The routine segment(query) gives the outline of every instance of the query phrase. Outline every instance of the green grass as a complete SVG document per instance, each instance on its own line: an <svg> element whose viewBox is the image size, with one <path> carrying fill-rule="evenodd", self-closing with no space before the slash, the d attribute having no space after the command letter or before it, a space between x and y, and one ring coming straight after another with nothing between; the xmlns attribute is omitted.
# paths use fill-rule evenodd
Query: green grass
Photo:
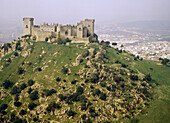
<svg viewBox="0 0 170 123"><path fill-rule="evenodd" d="M27 47L33 49L32 53L25 58L20 56L16 57L8 67L4 68L4 70L0 72L0 86L4 81L4 80L8 79L15 83L21 81L27 83L28 80L31 79L35 80L38 83L43 86L43 89L50 89L54 88L59 92L62 86L55 79L58 77L62 78L67 80L64 86L69 87L75 90L77 85L82 81L79 76L74 76L78 71L84 67L86 60L78 66L72 66L72 63L74 63L77 55L82 53L86 48L82 43L78 45L84 48L78 48L76 44L70 44L70 46L57 45L44 42L34 42L34 45ZM126 53L121 53L117 54L117 52L112 48L107 48L107 52L106 56L110 61L105 65L120 67L120 64L113 63L117 60L128 65L128 69L132 69L137 72L138 70L142 74L146 74L150 73L152 77L159 85L154 88L154 98L151 102L150 106L146 110L147 114L142 114L137 117L141 123L144 122L152 123L161 122L166 122L170 121L170 87L170 77L169 75L170 71L170 67L166 67L161 65L157 62L147 60L139 61L141 60L133 61L134 57ZM64 74L61 72L62 66L66 66L71 70L71 74L69 75ZM7 95L4 101L0 101L1 104L9 102L12 100L12 96ZM25 73L22 75L18 75L18 67L22 66L25 70ZM26 109L27 104L25 104L31 100L29 98L25 98L21 100ZM2 59L0 65L4 64L4 60L10 57L14 53L7 55ZM74 79L78 79L78 83L76 86L69 83ZM49 66L44 70L40 72L34 69L45 67L43 66ZM80 112L78 110L75 118L79 119ZM56 95L50 97L50 101L48 103L56 98ZM55 118L48 115L44 118L46 119L50 118L51 119ZM95 45L91 47L95 47L98 52L99 50L99 46ZM45 53L40 59L40 55L42 55L42 51L45 51ZM28 61L32 63L32 65L27 65ZM23 67L22 62L27 62ZM100 88L100 84L95 87ZM41 91L42 91L42 88L37 88ZM90 86L89 82L86 86ZM92 46L87 46L88 49ZM129 61L126 60L128 57ZM23 91L26 93L26 90ZM73 105L70 106L73 107ZM8 108L11 109L11 107ZM55 119L58 120L60 119ZM70 121L65 121L68 122Z"/></svg>

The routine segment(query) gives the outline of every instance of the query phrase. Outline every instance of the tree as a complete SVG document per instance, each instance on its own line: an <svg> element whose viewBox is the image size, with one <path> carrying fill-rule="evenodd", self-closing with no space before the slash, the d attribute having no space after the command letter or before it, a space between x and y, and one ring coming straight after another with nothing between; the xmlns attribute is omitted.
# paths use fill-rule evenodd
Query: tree
<svg viewBox="0 0 170 123"><path fill-rule="evenodd" d="M15 103L14 101L14 105L17 107L20 107L22 103L17 101Z"/></svg>
<svg viewBox="0 0 170 123"><path fill-rule="evenodd" d="M11 94L16 94L21 92L20 88L16 87L18 86L13 86L15 87L12 87L11 92Z"/></svg>
<svg viewBox="0 0 170 123"><path fill-rule="evenodd" d="M152 79L150 73L146 75L144 79L144 80L149 81L153 80Z"/></svg>
<svg viewBox="0 0 170 123"><path fill-rule="evenodd" d="M100 99L102 100L106 100L106 93L100 93Z"/></svg>
<svg viewBox="0 0 170 123"><path fill-rule="evenodd" d="M32 92L29 96L31 100L35 100L39 98L38 95L38 91L33 91L35 92Z"/></svg>
<svg viewBox="0 0 170 123"><path fill-rule="evenodd" d="M48 37L46 37L45 39L46 43L48 41Z"/></svg>
<svg viewBox="0 0 170 123"><path fill-rule="evenodd" d="M84 115L81 115L81 117L84 121L86 118L86 114L82 114Z"/></svg>
<svg viewBox="0 0 170 123"><path fill-rule="evenodd" d="M21 67L19 67L18 70L18 74L23 74L24 73L24 69Z"/></svg>
<svg viewBox="0 0 170 123"><path fill-rule="evenodd" d="M57 83L58 82L62 79L58 77L56 79Z"/></svg>
<svg viewBox="0 0 170 123"><path fill-rule="evenodd" d="M37 105L35 103L31 102L28 104L28 108L31 110L33 110Z"/></svg>
<svg viewBox="0 0 170 123"><path fill-rule="evenodd" d="M70 116L74 116L76 113L70 109L68 112L67 110L67 114L70 118Z"/></svg>
<svg viewBox="0 0 170 123"><path fill-rule="evenodd" d="M54 111L56 109L60 109L61 107L61 106L53 101L53 102L50 103L46 109L48 112Z"/></svg>
<svg viewBox="0 0 170 123"><path fill-rule="evenodd" d="M114 45L114 46L118 44L114 42L111 44Z"/></svg>
<svg viewBox="0 0 170 123"><path fill-rule="evenodd" d="M29 81L28 79L28 85L31 86L35 83L31 78Z"/></svg>
<svg viewBox="0 0 170 123"><path fill-rule="evenodd" d="M28 112L27 111L22 109L19 114L23 116L24 115Z"/></svg>
<svg viewBox="0 0 170 123"><path fill-rule="evenodd" d="M167 64L169 61L170 60L166 58L164 59L163 59L161 63L164 65L168 65Z"/></svg>
<svg viewBox="0 0 170 123"><path fill-rule="evenodd" d="M7 109L8 105L7 104L3 104L0 106L0 110L4 110Z"/></svg>
<svg viewBox="0 0 170 123"><path fill-rule="evenodd" d="M61 38L58 38L57 40L57 44L63 44L63 42Z"/></svg>
<svg viewBox="0 0 170 123"><path fill-rule="evenodd" d="M79 95L83 94L84 89L80 86L78 86L77 89L76 93L81 94Z"/></svg>
<svg viewBox="0 0 170 123"><path fill-rule="evenodd" d="M68 68L67 68L63 66L62 68L62 72L65 74L69 73L68 72Z"/></svg>
<svg viewBox="0 0 170 123"><path fill-rule="evenodd" d="M137 81L138 80L138 76L136 75L130 75L130 79L134 81Z"/></svg>
<svg viewBox="0 0 170 123"><path fill-rule="evenodd" d="M20 89L23 90L28 86L24 83L20 85Z"/></svg>
<svg viewBox="0 0 170 123"><path fill-rule="evenodd" d="M5 89L7 89L11 87L12 87L13 83L9 80L4 80L6 81L2 84Z"/></svg>

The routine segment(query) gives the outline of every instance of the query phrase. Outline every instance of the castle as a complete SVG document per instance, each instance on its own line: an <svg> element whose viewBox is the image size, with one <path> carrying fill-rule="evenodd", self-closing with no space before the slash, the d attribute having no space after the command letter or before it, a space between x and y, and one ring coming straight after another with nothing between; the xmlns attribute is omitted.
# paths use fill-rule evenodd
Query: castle
<svg viewBox="0 0 170 123"><path fill-rule="evenodd" d="M32 38L37 40L35 41L46 41L44 40L51 42L56 40L59 38L60 38L64 39L69 38L72 42L77 43L75 42L79 43L84 42L82 43L87 43L90 41L95 41L97 40L97 36L94 32L94 24L95 20L93 19L85 19L85 20L78 23L77 24L76 26L72 25L68 25L54 24L50 25L47 23L43 23L42 25L38 26L39 25L34 25L34 18L23 18L23 35L30 35L31 37Z"/></svg>

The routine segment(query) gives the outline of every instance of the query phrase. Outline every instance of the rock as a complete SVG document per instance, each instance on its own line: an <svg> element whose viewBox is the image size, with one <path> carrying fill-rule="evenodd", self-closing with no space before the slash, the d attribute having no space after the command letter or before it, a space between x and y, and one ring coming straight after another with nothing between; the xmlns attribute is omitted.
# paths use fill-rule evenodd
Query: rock
<svg viewBox="0 0 170 123"><path fill-rule="evenodd" d="M80 60L84 58L83 57L82 55L78 55L76 59L76 62L72 64L74 65L72 66L78 66L80 64Z"/></svg>
<svg viewBox="0 0 170 123"><path fill-rule="evenodd" d="M89 55L91 58L94 54L95 48L91 48L87 51L89 51Z"/></svg>
<svg viewBox="0 0 170 123"><path fill-rule="evenodd" d="M23 51L21 52L21 56L25 57L29 55L30 53L31 55L32 49L27 49L29 50Z"/></svg>

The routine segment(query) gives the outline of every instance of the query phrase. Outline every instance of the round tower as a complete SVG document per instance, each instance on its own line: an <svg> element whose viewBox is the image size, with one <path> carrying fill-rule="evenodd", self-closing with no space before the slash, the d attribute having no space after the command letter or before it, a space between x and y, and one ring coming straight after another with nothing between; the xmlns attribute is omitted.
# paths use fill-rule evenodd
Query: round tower
<svg viewBox="0 0 170 123"><path fill-rule="evenodd" d="M23 18L23 35L32 35L32 27L34 24L34 18Z"/></svg>

